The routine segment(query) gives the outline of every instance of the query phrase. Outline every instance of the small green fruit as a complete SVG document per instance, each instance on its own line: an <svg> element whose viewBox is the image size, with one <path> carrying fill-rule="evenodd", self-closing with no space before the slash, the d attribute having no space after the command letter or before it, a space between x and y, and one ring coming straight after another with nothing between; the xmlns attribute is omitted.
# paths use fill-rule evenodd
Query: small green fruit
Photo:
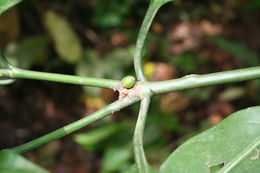
<svg viewBox="0 0 260 173"><path fill-rule="evenodd" d="M134 86L136 81L134 77L129 75L125 77L124 77L121 82L122 82L122 86L125 88L129 88L128 89L133 87Z"/></svg>

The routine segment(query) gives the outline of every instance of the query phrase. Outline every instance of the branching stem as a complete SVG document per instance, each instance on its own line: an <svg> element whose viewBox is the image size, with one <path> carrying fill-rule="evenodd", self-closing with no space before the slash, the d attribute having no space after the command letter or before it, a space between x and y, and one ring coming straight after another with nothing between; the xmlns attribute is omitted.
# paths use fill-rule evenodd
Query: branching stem
<svg viewBox="0 0 260 173"><path fill-rule="evenodd" d="M50 142L57 139L69 134L94 122L95 122L109 115L114 112L118 111L123 108L136 102L140 100L139 97L126 97L124 98L119 100L101 109L96 112L85 117L75 122L68 125L48 134L24 144L16 147L12 148L12 150L18 153L23 153L30 150L37 148L42 145Z"/></svg>
<svg viewBox="0 0 260 173"><path fill-rule="evenodd" d="M91 86L95 87L108 88L113 89L120 84L120 81L116 80L105 79L99 78L95 78L79 76L69 75L60 74L44 72L39 72L27 70L20 69L16 68L11 68L13 69L0 69L0 77L7 77L13 79L19 78L30 79L41 80L57 82L74 84L81 85Z"/></svg>
<svg viewBox="0 0 260 173"><path fill-rule="evenodd" d="M141 173L149 173L149 169L143 146L143 135L144 131L145 123L146 118L150 102L150 98L148 97L146 97L142 99L139 113L135 129L133 141L134 149L135 160L139 171Z"/></svg>
<svg viewBox="0 0 260 173"><path fill-rule="evenodd" d="M125 97L84 118L46 135L22 145L12 149L18 153L22 153L31 150L75 131L87 125L105 117L112 113L121 109L138 101L142 98L140 109L135 129L133 141L135 158L139 173L149 173L148 165L143 146L143 136L146 118L150 102L150 97L159 94L193 88L239 81L254 79L260 78L260 66L248 68L229 71L200 75L190 75L177 79L158 82L147 82L142 67L142 56L145 41L152 22L159 8L164 4L172 0L150 0L150 4L140 29L136 45L136 48L134 56L134 62L135 70L140 86L140 91L139 95L131 97ZM0 69L0 84L8 84L17 78L32 79L66 83L114 89L121 85L119 80L115 80L105 79L85 77L76 76L34 71L20 69L11 65L0 50L0 59L5 69Z"/></svg>
<svg viewBox="0 0 260 173"><path fill-rule="evenodd" d="M150 93L151 95L155 95L170 92L188 89L207 86L219 84L221 84L233 82L237 82L247 80L260 78L260 66L255 66L257 67L252 67L248 68L233 70L213 73L201 75L194 74L185 76L181 78L170 80L158 82L143 82L142 85L142 90L144 93L141 94Z"/></svg>
<svg viewBox="0 0 260 173"><path fill-rule="evenodd" d="M143 49L146 37L149 30L151 24L155 15L160 7L157 2L151 1L151 2L148 9L142 24L141 26L136 45L136 48L134 56L134 62L135 70L138 80L143 81L147 80L146 79L143 72L142 63L142 57Z"/></svg>
<svg viewBox="0 0 260 173"><path fill-rule="evenodd" d="M143 71L142 64L142 60L144 44L150 27L153 20L160 7L165 4L173 0L150 0L150 3L144 19L141 26L138 36L136 44L136 47L134 57L134 62L135 70L137 77L139 81L145 81L146 79Z"/></svg>

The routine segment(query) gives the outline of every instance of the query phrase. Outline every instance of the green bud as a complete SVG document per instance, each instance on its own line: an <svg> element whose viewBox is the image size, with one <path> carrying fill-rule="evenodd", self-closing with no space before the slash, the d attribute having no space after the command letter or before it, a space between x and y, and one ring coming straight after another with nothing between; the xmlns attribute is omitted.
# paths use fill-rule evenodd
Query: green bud
<svg viewBox="0 0 260 173"><path fill-rule="evenodd" d="M122 82L122 84L124 88L128 88L128 89L133 87L134 86L136 81L134 77L129 75L125 77L124 77L121 82Z"/></svg>

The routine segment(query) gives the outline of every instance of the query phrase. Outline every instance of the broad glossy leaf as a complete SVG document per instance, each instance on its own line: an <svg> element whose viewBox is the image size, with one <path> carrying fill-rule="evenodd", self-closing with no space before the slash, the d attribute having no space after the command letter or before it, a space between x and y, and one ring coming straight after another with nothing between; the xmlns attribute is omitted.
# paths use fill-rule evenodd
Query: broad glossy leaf
<svg viewBox="0 0 260 173"><path fill-rule="evenodd" d="M82 47L80 41L80 40L75 32L66 19L53 11L47 11L44 15L44 23L50 35L50 36L54 43L55 49L58 55L64 60L69 63L73 64L78 62L82 55Z"/></svg>
<svg viewBox="0 0 260 173"><path fill-rule="evenodd" d="M0 172L3 173L48 173L48 171L38 166L30 161L26 159L20 155L15 153L10 150L5 150L0 152Z"/></svg>
<svg viewBox="0 0 260 173"><path fill-rule="evenodd" d="M257 106L242 110L234 113L215 126L192 138L186 142L174 151L162 165L160 169L162 173L181 173L185 172L200 173L210 173L218 171L220 173L224 172L235 173L256 173L260 172L260 157L259 153L260 145L260 106Z"/></svg>
<svg viewBox="0 0 260 173"><path fill-rule="evenodd" d="M0 0L0 15L4 12L10 8L14 6L20 2L22 1L20 0Z"/></svg>

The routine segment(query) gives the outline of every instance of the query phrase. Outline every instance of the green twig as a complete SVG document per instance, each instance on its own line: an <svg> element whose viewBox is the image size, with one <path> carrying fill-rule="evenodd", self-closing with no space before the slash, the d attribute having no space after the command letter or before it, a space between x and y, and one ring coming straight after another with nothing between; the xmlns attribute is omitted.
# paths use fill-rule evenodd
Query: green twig
<svg viewBox="0 0 260 173"><path fill-rule="evenodd" d="M50 142L57 139L69 134L81 128L105 117L109 115L114 112L118 111L123 108L136 102L140 100L139 97L126 97L124 98L119 100L101 109L94 113L87 116L86 117L79 120L66 126L48 134L36 139L22 145L12 148L12 150L18 153L23 153L30 150L34 149L42 145Z"/></svg>
<svg viewBox="0 0 260 173"><path fill-rule="evenodd" d="M142 56L144 44L148 32L151 24L155 15L160 7L156 1L154 4L154 1L151 1L151 2L148 9L142 24L141 26L136 45L136 48L134 56L134 64L136 73L138 80L143 81L147 80L146 79L143 72L142 63Z"/></svg>
<svg viewBox="0 0 260 173"><path fill-rule="evenodd" d="M134 149L135 160L139 171L139 173L147 173L149 172L148 167L149 169L148 165L144 150L143 145L143 135L145 124L145 122L149 106L150 101L150 97L146 97L142 99L139 113L135 129L133 141Z"/></svg>
<svg viewBox="0 0 260 173"><path fill-rule="evenodd" d="M143 72L142 63L142 56L144 45L149 29L154 18L156 14L160 7L168 2L172 1L170 0L151 0L150 4L146 13L145 17L143 21L138 35L134 57L134 62L135 70L138 80L143 81L147 80L146 79L145 76Z"/></svg>
<svg viewBox="0 0 260 173"><path fill-rule="evenodd" d="M28 79L41 80L57 82L68 83L73 84L90 86L97 87L115 89L120 83L120 81L114 80L97 78L85 77L70 75L59 74L53 73L43 72L39 72L27 70L20 69L15 67L9 62L8 61L1 50L0 51L0 60L6 69L0 69L0 78L6 77L10 79L21 78Z"/></svg>
<svg viewBox="0 0 260 173"><path fill-rule="evenodd" d="M105 79L97 78L85 77L70 75L58 74L54 73L40 72L18 69L19 68L14 68L12 69L0 69L0 77L19 78L31 79L58 82L66 83L89 86L107 88L114 89L116 86L120 84L120 81L116 80Z"/></svg>
<svg viewBox="0 0 260 173"><path fill-rule="evenodd" d="M169 92L187 89L200 87L226 83L242 81L247 80L260 78L260 66L256 66L258 67L253 67L235 70L214 73L202 75L195 75L197 74L188 75L184 77L172 80L163 81L159 82L142 82L142 91L145 92L141 94L148 94L155 95Z"/></svg>

